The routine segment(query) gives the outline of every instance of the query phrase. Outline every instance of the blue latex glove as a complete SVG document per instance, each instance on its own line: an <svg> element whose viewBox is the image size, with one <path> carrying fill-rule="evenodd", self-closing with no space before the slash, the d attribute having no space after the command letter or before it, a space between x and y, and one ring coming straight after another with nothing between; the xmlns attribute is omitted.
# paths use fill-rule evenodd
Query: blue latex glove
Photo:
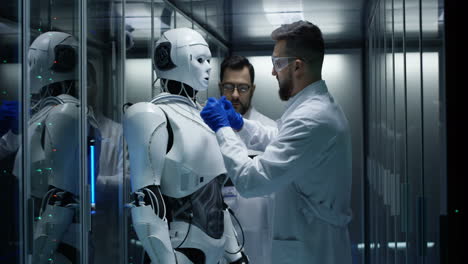
<svg viewBox="0 0 468 264"><path fill-rule="evenodd" d="M210 97L207 102L205 106L200 113L200 115L206 124L215 132L216 132L222 127L228 127L230 126L226 112L221 102L212 97Z"/></svg>
<svg viewBox="0 0 468 264"><path fill-rule="evenodd" d="M242 115L237 112L236 111L233 106L231 102L227 100L225 96L220 97L220 102L222 103L225 110L231 127L235 130L241 130L243 126L244 123Z"/></svg>
<svg viewBox="0 0 468 264"><path fill-rule="evenodd" d="M19 105L18 101L9 101L3 100L0 107L0 136L1 136L5 134L11 129L14 134L18 134L19 118Z"/></svg>

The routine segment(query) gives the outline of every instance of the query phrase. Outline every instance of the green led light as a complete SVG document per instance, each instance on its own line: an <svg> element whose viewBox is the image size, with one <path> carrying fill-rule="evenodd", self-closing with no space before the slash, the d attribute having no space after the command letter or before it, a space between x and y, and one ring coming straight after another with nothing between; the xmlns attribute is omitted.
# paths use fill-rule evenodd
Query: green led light
<svg viewBox="0 0 468 264"><path fill-rule="evenodd" d="M35 170L38 172L42 172L42 170L40 169Z"/></svg>
<svg viewBox="0 0 468 264"><path fill-rule="evenodd" d="M41 31L41 28L39 28L38 31Z"/></svg>
<svg viewBox="0 0 468 264"><path fill-rule="evenodd" d="M47 215L50 217L52 217L52 214Z"/></svg>
<svg viewBox="0 0 468 264"><path fill-rule="evenodd" d="M37 124L38 126L42 125L41 122L38 122Z"/></svg>
<svg viewBox="0 0 468 264"><path fill-rule="evenodd" d="M53 125L51 124L53 123L48 123L49 126Z"/></svg>
<svg viewBox="0 0 468 264"><path fill-rule="evenodd" d="M47 170L52 170L52 168L44 168Z"/></svg>
<svg viewBox="0 0 468 264"><path fill-rule="evenodd" d="M42 79L42 76L38 75L37 77L38 79Z"/></svg>
<svg viewBox="0 0 468 264"><path fill-rule="evenodd" d="M459 213L459 210L457 209L455 209L455 213Z"/></svg>
<svg viewBox="0 0 468 264"><path fill-rule="evenodd" d="M37 220L41 220L42 218L41 217L37 217Z"/></svg>
<svg viewBox="0 0 468 264"><path fill-rule="evenodd" d="M6 95L8 93L6 91L2 91L2 94Z"/></svg>
<svg viewBox="0 0 468 264"><path fill-rule="evenodd" d="M49 81L53 81L53 79L51 78L49 78Z"/></svg>
<svg viewBox="0 0 468 264"><path fill-rule="evenodd" d="M7 63L7 60L3 60L3 63Z"/></svg>

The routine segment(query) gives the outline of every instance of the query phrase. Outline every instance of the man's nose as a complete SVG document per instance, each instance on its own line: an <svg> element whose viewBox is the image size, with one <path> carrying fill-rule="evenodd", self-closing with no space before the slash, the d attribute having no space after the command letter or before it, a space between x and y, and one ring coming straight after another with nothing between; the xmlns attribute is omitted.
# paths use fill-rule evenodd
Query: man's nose
<svg viewBox="0 0 468 264"><path fill-rule="evenodd" d="M232 97L237 99L237 97L238 99L240 95L237 89L238 88L234 88L234 90L232 94Z"/></svg>

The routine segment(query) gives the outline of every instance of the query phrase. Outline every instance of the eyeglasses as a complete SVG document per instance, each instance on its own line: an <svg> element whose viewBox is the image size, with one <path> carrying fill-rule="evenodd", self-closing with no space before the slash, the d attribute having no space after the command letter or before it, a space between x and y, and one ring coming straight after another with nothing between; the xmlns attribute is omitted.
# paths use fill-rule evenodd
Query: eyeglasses
<svg viewBox="0 0 468 264"><path fill-rule="evenodd" d="M226 83L222 83L221 86L223 90L224 93L232 94L234 91L234 89L238 89L237 90L240 94L244 94L250 91L250 85L248 84L242 84Z"/></svg>
<svg viewBox="0 0 468 264"><path fill-rule="evenodd" d="M277 57L273 56L271 57L273 66L275 71L278 72L282 71L283 69L289 65L292 61L296 59L300 59L301 58L293 57Z"/></svg>

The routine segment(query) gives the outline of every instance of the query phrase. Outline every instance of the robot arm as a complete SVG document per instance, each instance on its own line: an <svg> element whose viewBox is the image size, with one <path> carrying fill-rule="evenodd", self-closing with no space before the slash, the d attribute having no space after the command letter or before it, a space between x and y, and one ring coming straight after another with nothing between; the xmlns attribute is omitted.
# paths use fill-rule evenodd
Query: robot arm
<svg viewBox="0 0 468 264"><path fill-rule="evenodd" d="M79 107L74 103L66 103L55 106L41 125L44 127L42 139L45 156L50 163L48 182L50 189L42 198L41 208L35 229L34 240L34 257L35 263L49 263L49 260L54 254L67 229L72 223L77 203L79 173L78 152L79 143L78 134L78 128Z"/></svg>
<svg viewBox="0 0 468 264"><path fill-rule="evenodd" d="M165 215L165 206L160 189L161 176L169 138L166 126L166 118L161 109L151 103L138 103L128 108L125 114L124 121L124 134L128 147L130 159L131 185L134 199L131 211L133 223L137 235L151 259L152 263L165 264L176 264L176 259L170 238L168 224Z"/></svg>
<svg viewBox="0 0 468 264"><path fill-rule="evenodd" d="M51 177L49 177L49 185L50 185L78 196L79 178L79 151L79 113L80 109L76 103L65 103L56 106L52 109L47 118L42 124L45 128L44 137L44 144L43 146L45 154L47 160L51 161Z"/></svg>
<svg viewBox="0 0 468 264"><path fill-rule="evenodd" d="M232 223L232 219L228 208L224 210L224 234L226 238L225 247L225 251L224 258L231 264L248 264L250 259L246 256L243 251L243 245L239 245L236 232Z"/></svg>

